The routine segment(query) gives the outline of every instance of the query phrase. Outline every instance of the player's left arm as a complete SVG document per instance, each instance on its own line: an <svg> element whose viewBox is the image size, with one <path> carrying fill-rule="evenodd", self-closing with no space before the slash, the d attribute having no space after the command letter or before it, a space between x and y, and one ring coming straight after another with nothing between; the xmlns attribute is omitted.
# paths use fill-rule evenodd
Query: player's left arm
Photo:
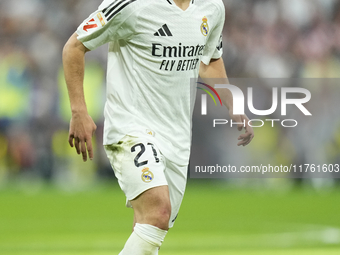
<svg viewBox="0 0 340 255"><path fill-rule="evenodd" d="M245 126L238 124L238 131L242 131L243 127L245 129L245 133L240 135L238 138L239 142L238 141L238 146L246 146L251 142L254 137L254 132L252 127L248 125L249 120L246 115L233 115L233 99L232 94L229 89L216 89L221 98L223 104L228 108L231 119L235 122L241 123L245 123ZM222 57L217 59L211 59L210 63L207 65L201 62L199 72L200 77L204 80L211 78L221 78L228 84L229 84L227 75L225 69L224 63ZM213 86L215 84L209 84Z"/></svg>

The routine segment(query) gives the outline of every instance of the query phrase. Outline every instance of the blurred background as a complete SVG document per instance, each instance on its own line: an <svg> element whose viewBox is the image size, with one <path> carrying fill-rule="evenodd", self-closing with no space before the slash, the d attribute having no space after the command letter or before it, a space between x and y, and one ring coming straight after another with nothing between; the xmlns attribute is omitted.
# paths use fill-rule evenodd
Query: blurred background
<svg viewBox="0 0 340 255"><path fill-rule="evenodd" d="M117 227L120 218L111 219L116 214L125 219L123 194L118 191L116 182L102 145L103 110L105 99L106 45L87 54L85 85L85 92L89 112L98 127L94 140L96 153L94 161L84 164L81 159L67 143L70 114L69 101L63 76L61 55L63 46L82 21L100 5L101 1L93 0L0 0L0 253L7 254L69 254L92 254L89 250L101 247L101 254L108 254L117 246L111 246L113 238L120 238L120 230L113 236L103 236L103 228L108 233ZM186 202L192 206L183 206L183 217L193 224L179 219L182 233L193 228L193 242L169 241L172 252L163 254L191 254L188 250L196 249L195 254L266 254L261 250L257 253L252 250L267 248L297 249L284 254L304 254L301 247L313 247L307 254L337 254L340 241L340 223L336 215L339 203L338 181L333 179L309 180L305 181L285 178L281 180L217 180L213 181L189 180L189 188ZM224 0L226 11L226 22L223 36L224 60L228 76L232 78L340 78L340 0ZM260 128L251 147L244 149L244 153L251 159L271 158L273 163L281 162L303 164L315 159L325 163L340 163L340 155L339 86L308 88L317 99L317 103L324 102L332 111L307 124L298 133L278 127L270 130ZM220 138L206 132L205 126L201 123L194 127L196 146L202 146ZM211 225L197 227L205 218L201 215L192 215L193 207L205 214L209 208L216 208L216 217ZM216 156L227 160L243 162L229 146L218 146L220 153ZM78 237L77 241L60 247L53 240L63 244L71 232ZM83 231L98 235L91 249L86 248L93 236L79 237ZM271 94L271 87L263 85L259 100ZM235 142L235 132L225 132L226 140ZM67 214L61 208L69 208L70 212L89 212L79 218L78 214ZM242 249L246 247L251 251L227 253L223 249ZM199 196L210 193L204 201L212 206L200 206L203 198ZM202 238L211 226L211 239ZM285 240L281 242L268 241L267 237L274 233L274 240ZM100 212L105 207L109 211L99 220ZM43 242L41 238L52 232L53 236ZM124 225L121 231L126 234L130 225ZM328 248L319 252L314 245ZM92 222L86 229L83 225L83 221ZM120 206L114 206L115 199L120 199ZM221 250L212 251L216 245L222 246ZM206 251L200 246L207 240ZM91 204L91 210L80 202ZM233 202L232 208L228 207L228 200ZM220 220L226 211L225 222ZM53 225L49 219L55 214ZM301 133L307 140L300 141ZM118 192L119 198L111 195ZM248 218L252 214L257 220ZM260 232L260 237L254 237Z"/></svg>
<svg viewBox="0 0 340 255"><path fill-rule="evenodd" d="M61 59L62 48L69 37L77 27L98 5L101 1L85 0L50 1L46 0L1 0L0 8L0 95L0 184L22 175L26 178L37 178L66 185L91 181L97 178L112 176L112 172L102 148L103 109L105 97L106 45L88 54L87 59L85 86L86 99L90 114L99 128L95 138L96 154L94 162L83 164L80 159L66 143L70 113L68 97L64 80ZM294 77L323 78L340 78L340 2L335 0L293 0L271 1L262 0L252 1L229 1L224 1L226 8L226 21L224 33L224 59L228 75L232 78L247 77L286 78ZM329 139L322 144L329 147L332 159L339 157L340 137L330 136L333 140ZM338 88L332 87L325 90L321 87L312 92L326 100L330 98L336 100L329 104L338 106L337 98L331 97ZM287 137L291 134L279 134L269 139L275 145L281 135ZM270 98L271 88L264 85L262 94ZM330 132L338 132L340 127L338 122ZM254 101L263 101L260 94L260 99Z"/></svg>

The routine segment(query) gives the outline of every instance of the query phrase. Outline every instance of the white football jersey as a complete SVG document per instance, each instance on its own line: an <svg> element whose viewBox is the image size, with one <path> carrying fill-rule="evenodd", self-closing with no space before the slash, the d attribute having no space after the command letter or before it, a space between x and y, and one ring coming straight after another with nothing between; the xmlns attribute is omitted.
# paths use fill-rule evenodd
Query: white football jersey
<svg viewBox="0 0 340 255"><path fill-rule="evenodd" d="M173 0L105 0L94 13L81 24L77 30L78 38L88 49L92 50L104 44L109 43L107 78L107 101L105 106L104 141L105 145L116 143L127 134L148 138L155 143L164 155L171 160L180 164L187 164L189 159L191 140L191 100L192 94L190 78L197 78L201 61L208 65L210 60L220 58L222 54L221 36L225 17L225 12L222 0L192 0L189 7L184 11L177 6Z"/></svg>

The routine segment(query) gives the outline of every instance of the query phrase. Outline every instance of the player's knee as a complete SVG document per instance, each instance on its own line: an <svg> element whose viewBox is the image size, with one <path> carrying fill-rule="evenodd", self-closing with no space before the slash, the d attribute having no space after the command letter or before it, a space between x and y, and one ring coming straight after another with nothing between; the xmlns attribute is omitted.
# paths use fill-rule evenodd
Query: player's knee
<svg viewBox="0 0 340 255"><path fill-rule="evenodd" d="M152 225L164 230L168 230L169 226L169 221L171 214L171 206L169 205L164 205L166 206L162 206L155 210L150 216L152 216L152 218L151 220L153 224Z"/></svg>

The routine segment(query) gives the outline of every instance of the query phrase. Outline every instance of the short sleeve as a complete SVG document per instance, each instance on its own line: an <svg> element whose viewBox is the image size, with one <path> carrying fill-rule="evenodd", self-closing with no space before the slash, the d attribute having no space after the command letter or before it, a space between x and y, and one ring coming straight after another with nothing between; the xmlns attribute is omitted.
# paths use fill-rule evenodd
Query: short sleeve
<svg viewBox="0 0 340 255"><path fill-rule="evenodd" d="M211 59L217 59L221 57L223 53L222 42L222 33L224 25L225 19L225 10L223 4L221 0L221 5L219 5L218 11L219 15L216 17L218 17L210 34L208 35L209 37L207 41L206 45L202 58L202 62L207 65L210 63Z"/></svg>
<svg viewBox="0 0 340 255"><path fill-rule="evenodd" d="M111 41L122 39L126 39L130 37L134 33L135 21L134 15L136 8L134 1L125 1L105 0L99 7L95 12L94 12L85 20L82 23L78 28L76 32L78 36L78 40L82 42L86 48L92 50L98 47Z"/></svg>

